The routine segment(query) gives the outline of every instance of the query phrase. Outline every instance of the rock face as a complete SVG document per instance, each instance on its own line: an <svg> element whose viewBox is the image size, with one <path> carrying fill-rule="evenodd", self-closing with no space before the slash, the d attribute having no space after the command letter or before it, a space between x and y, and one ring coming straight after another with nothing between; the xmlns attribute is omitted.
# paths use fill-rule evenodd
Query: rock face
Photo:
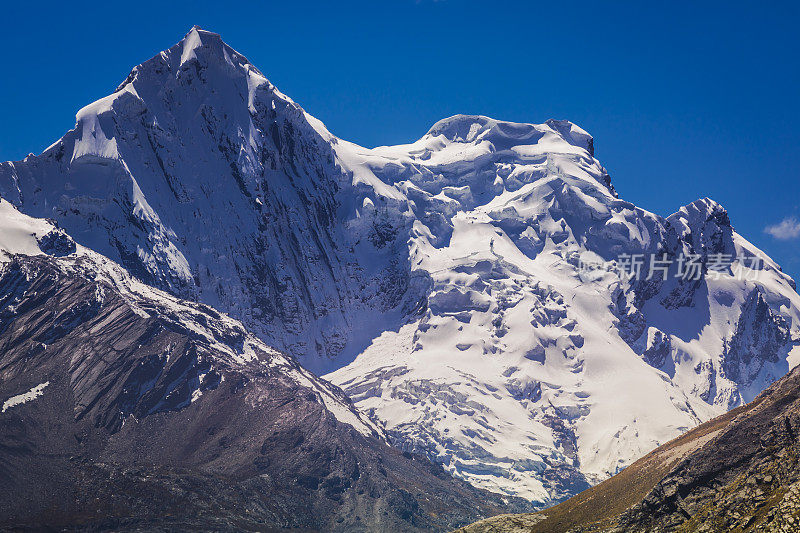
<svg viewBox="0 0 800 533"><path fill-rule="evenodd" d="M664 219L619 198L605 169L595 157L593 137L571 122L552 120L534 126L460 114L440 121L413 144L367 149L339 139L277 89L240 54L222 42L218 35L194 28L179 44L137 67L115 93L79 111L76 127L41 155L0 165L0 195L31 215L53 219L77 241L119 262L142 282L230 313L269 345L292 354L307 367L342 387L359 406L384 422L391 441L404 450L425 453L449 471L479 486L549 505L615 473L651 449L699 423L751 399L795 364L800 352L800 301L793 282L769 259L753 264L762 253L734 231L725 209L710 199L697 200ZM623 259L640 254L646 263L641 279L629 279ZM685 256L697 257L698 279L677 277ZM648 277L649 260L667 257L670 268Z"/></svg>
<svg viewBox="0 0 800 533"><path fill-rule="evenodd" d="M38 243L70 240L46 222L23 217L2 200L0 212L3 251L0 263L0 466L0 528L66 529L268 530L272 528L331 531L443 531L506 507L500 498L453 479L435 464L388 447L381 429L355 409L342 391L309 373L291 359L263 344L235 321L203 304L185 302L135 281L118 265L74 243L70 254L46 255Z"/></svg>
<svg viewBox="0 0 800 533"><path fill-rule="evenodd" d="M657 532L661 531L698 532L748 531L795 532L800 526L797 515L800 510L800 443L797 438L800 427L800 369L796 369L770 387L750 403L704 424L647 455L616 476L557 506L537 514L501 516L484 520L459 530L464 533L579 532Z"/></svg>

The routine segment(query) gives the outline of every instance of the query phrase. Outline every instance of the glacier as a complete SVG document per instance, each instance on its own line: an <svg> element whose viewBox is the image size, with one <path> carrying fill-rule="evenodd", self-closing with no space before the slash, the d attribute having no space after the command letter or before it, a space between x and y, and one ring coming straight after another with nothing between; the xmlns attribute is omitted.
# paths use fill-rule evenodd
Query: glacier
<svg viewBox="0 0 800 533"><path fill-rule="evenodd" d="M53 220L80 244L118 262L141 283L227 312L265 343L296 357L301 364L342 388L362 410L378 421L395 447L428 455L450 472L480 487L548 506L610 476L655 447L710 418L747 401L797 363L800 356L800 301L794 281L760 250L735 232L725 208L708 198L695 201L664 218L620 198L607 171L595 157L593 137L564 119L526 125L466 114L443 119L413 144L366 148L336 137L216 34L194 27L180 43L136 67L114 93L77 112L76 127L40 155L0 165L0 195L27 215ZM625 254L671 257L696 254L703 263L701 279L688 282L670 274L643 280L629 277L619 261ZM715 253L735 258L720 272L707 268ZM763 257L757 268L741 259Z"/></svg>

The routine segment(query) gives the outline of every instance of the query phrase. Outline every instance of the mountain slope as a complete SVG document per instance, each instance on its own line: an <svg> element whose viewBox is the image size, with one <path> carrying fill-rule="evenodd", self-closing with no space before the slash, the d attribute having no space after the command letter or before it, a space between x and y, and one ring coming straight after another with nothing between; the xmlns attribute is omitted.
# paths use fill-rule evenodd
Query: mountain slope
<svg viewBox="0 0 800 533"><path fill-rule="evenodd" d="M0 464L3 482L0 488L0 528L167 529L174 530L295 528L330 531L398 531L447 529L476 516L497 513L503 501L446 475L438 466L387 447L381 429L355 409L343 393L247 333L239 323L202 304L186 303L134 280L116 264L74 243L65 233L46 222L22 216L5 201L0 201Z"/></svg>
<svg viewBox="0 0 800 533"><path fill-rule="evenodd" d="M723 207L707 198L693 202L665 219L619 198L607 171L594 156L593 137L570 122L553 120L535 126L460 114L441 121L413 144L369 149L339 139L266 80L261 73L217 35L195 28L178 44L137 67L114 94L79 111L76 127L41 155L0 165L0 194L30 215L55 219L75 240L116 260L143 282L228 312L269 345L289 353L342 388L363 408L384 422L391 442L405 450L425 453L454 474L484 488L550 505L610 476L656 446L753 397L797 362L800 351L800 300L793 281L734 229ZM670 268L648 279L627 276L623 256L668 257ZM676 278L682 256L698 257L698 279Z"/></svg>
<svg viewBox="0 0 800 533"><path fill-rule="evenodd" d="M795 531L798 525L800 483L797 430L800 419L800 370L796 369L770 387L750 403L714 419L651 452L616 476L557 506L537 514L491 518L459 530L465 533L495 532L640 531Z"/></svg>

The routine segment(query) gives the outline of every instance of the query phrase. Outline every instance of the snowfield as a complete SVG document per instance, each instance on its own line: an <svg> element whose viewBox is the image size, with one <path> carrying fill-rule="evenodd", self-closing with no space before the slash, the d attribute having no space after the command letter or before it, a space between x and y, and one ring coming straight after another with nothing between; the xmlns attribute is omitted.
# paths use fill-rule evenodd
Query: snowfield
<svg viewBox="0 0 800 533"><path fill-rule="evenodd" d="M368 149L340 139L278 90L253 65L214 34L195 28L178 44L137 67L115 93L79 111L76 127L41 155L0 165L0 195L31 216L54 219L77 242L120 263L140 284L207 304L233 316L265 343L294 355L303 365L343 388L361 409L377 419L397 447L430 455L449 471L481 487L548 505L614 474L650 450L694 426L750 399L800 360L800 300L793 281L734 229L723 206L701 198L665 219L619 198L587 132L565 120L528 125L463 114L443 119L412 144ZM705 267L697 281L677 279L675 267L654 279L629 279L619 262L624 254L699 256ZM707 268L715 253L736 258L717 273ZM328 407L346 420L359 415L343 403ZM12 245L24 248L31 243L18 233ZM766 258L757 268L745 259ZM364 432L381 430L364 422Z"/></svg>

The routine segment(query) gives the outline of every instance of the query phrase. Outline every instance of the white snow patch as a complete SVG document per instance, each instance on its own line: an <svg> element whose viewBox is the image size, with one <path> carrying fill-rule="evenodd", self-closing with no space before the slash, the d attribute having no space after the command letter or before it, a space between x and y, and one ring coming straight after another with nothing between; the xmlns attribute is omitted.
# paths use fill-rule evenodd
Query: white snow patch
<svg viewBox="0 0 800 533"><path fill-rule="evenodd" d="M42 395L44 390L51 382L47 381L32 388L28 391L22 394L11 397L3 403L2 410L1 412L4 413L11 408L34 400Z"/></svg>
<svg viewBox="0 0 800 533"><path fill-rule="evenodd" d="M22 214L9 202L0 197L0 259L11 254L38 255L42 253L37 240L55 228L51 224L41 219L35 219Z"/></svg>

